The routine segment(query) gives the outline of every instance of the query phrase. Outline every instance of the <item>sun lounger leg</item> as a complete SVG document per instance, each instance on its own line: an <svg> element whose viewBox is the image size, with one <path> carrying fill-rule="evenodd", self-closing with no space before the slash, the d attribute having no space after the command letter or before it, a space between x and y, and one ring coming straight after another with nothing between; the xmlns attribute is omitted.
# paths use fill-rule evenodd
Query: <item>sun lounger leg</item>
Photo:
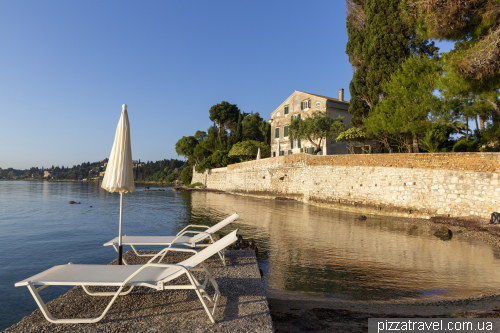
<svg viewBox="0 0 500 333"><path fill-rule="evenodd" d="M88 295L93 296L111 296L115 295L116 292L92 292L86 288L88 287L86 286L82 286L83 289ZM127 295L133 290L134 286L131 286L129 290L125 292L120 293L119 296L122 296Z"/></svg>
<svg viewBox="0 0 500 333"><path fill-rule="evenodd" d="M156 255L154 254L140 254L132 244L130 244L130 245L134 251L137 256L147 256L151 257Z"/></svg>
<svg viewBox="0 0 500 333"><path fill-rule="evenodd" d="M211 313L203 297L201 291L200 293L199 283L195 282L195 280L197 281L191 273L187 273L186 275L187 275L191 283L195 288L196 289L194 289L202 304L209 318L212 323L215 323L214 316L216 308L216 303L214 303L214 307L212 312ZM206 293L203 289L201 290Z"/></svg>
<svg viewBox="0 0 500 333"><path fill-rule="evenodd" d="M168 251L167 249L163 254L158 262L159 263L161 263Z"/></svg>
<svg viewBox="0 0 500 333"><path fill-rule="evenodd" d="M93 323L98 322L105 316L120 293L124 286L121 286L107 306L106 308L100 316L95 318L86 318L64 319L59 319L52 317L45 304L38 293L38 292L34 285L30 282L27 286L43 314L48 321L54 323Z"/></svg>
<svg viewBox="0 0 500 333"><path fill-rule="evenodd" d="M218 253L221 259L224 266L226 266L225 259L225 250L223 250L219 252Z"/></svg>
<svg viewBox="0 0 500 333"><path fill-rule="evenodd" d="M225 251L224 249L218 252L218 253L221 259L224 266L226 266L225 259ZM215 241L212 236L213 235L209 235L210 240L211 238L212 244L216 242Z"/></svg>

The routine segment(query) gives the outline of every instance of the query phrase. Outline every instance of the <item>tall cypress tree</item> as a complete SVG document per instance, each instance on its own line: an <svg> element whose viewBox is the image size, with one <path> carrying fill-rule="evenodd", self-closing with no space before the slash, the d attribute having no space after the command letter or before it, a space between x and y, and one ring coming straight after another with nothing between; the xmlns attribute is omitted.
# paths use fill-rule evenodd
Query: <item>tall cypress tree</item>
<svg viewBox="0 0 500 333"><path fill-rule="evenodd" d="M401 0L347 0L347 18L348 42L346 46L346 52L355 71L349 87L351 96L349 112L352 116L351 124L357 127L362 126L364 117L367 117L370 112L385 94L382 88L382 83L388 80L391 76L411 54L432 55L438 51L433 42L421 39L416 34L414 27L408 25L401 16L399 5Z"/></svg>

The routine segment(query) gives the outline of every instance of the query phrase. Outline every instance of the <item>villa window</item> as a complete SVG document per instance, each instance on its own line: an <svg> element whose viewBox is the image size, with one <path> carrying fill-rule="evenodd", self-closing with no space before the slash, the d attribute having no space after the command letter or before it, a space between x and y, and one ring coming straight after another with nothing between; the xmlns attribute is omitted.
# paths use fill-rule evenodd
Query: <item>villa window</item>
<svg viewBox="0 0 500 333"><path fill-rule="evenodd" d="M301 110L306 110L310 108L310 101L308 100L301 102Z"/></svg>
<svg viewBox="0 0 500 333"><path fill-rule="evenodd" d="M284 137L288 137L288 126L284 126Z"/></svg>
<svg viewBox="0 0 500 333"><path fill-rule="evenodd" d="M279 134L280 130L279 132L279 127L276 127L275 130L275 138L279 138L280 136L280 132Z"/></svg>
<svg viewBox="0 0 500 333"><path fill-rule="evenodd" d="M284 109L284 113L285 115L289 114L289 106L285 106Z"/></svg>

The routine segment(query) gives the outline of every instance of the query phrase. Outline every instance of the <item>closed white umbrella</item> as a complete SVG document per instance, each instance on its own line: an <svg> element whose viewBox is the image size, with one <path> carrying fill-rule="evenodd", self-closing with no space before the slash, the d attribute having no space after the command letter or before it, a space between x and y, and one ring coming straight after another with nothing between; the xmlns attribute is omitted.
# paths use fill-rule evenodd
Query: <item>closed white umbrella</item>
<svg viewBox="0 0 500 333"><path fill-rule="evenodd" d="M259 160L261 159L261 153L260 148L259 146L256 159Z"/></svg>
<svg viewBox="0 0 500 333"><path fill-rule="evenodd" d="M122 226L123 204L123 193L131 193L135 192L135 186L133 176L133 169L130 134L130 128L127 111L127 105L123 104L121 116L117 127L114 142L107 165L106 171L102 183L101 187L110 192L120 192L120 207L119 234L118 265L122 265Z"/></svg>
<svg viewBox="0 0 500 333"><path fill-rule="evenodd" d="M276 155L277 157L280 156L280 143L278 140L277 145L277 151Z"/></svg>

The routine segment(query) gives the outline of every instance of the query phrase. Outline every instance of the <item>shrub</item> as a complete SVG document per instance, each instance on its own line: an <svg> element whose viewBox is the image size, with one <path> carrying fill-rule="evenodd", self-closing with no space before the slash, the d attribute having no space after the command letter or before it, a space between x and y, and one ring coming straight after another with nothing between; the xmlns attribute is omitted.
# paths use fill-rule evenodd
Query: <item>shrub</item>
<svg viewBox="0 0 500 333"><path fill-rule="evenodd" d="M486 130L484 131L483 136L483 142L485 145L486 151L500 151L500 125L498 124L495 125L491 124L487 124Z"/></svg>
<svg viewBox="0 0 500 333"><path fill-rule="evenodd" d="M453 152L477 152L479 149L480 145L480 141L478 140L472 140L462 139L457 142L453 147Z"/></svg>
<svg viewBox="0 0 500 333"><path fill-rule="evenodd" d="M259 147L261 151L261 157L266 158L271 156L271 150L270 146L254 140L248 140L246 141L238 142L230 149L229 156L232 157L239 158L240 161L247 160L251 160L256 158Z"/></svg>
<svg viewBox="0 0 500 333"><path fill-rule="evenodd" d="M224 167L235 162L233 158L228 156L228 152L229 151L225 150L223 151L217 151L215 152L211 155L202 160L200 163L197 167L197 171L198 173L202 173L206 170L212 168L217 168Z"/></svg>
<svg viewBox="0 0 500 333"><path fill-rule="evenodd" d="M197 183L194 183L186 186L189 188L193 188L197 186L202 186L204 185L200 182L195 182Z"/></svg>
<svg viewBox="0 0 500 333"><path fill-rule="evenodd" d="M190 166L186 166L182 171L180 177L181 180L186 186L190 184L192 179L193 174L192 173L192 167Z"/></svg>
<svg viewBox="0 0 500 333"><path fill-rule="evenodd" d="M443 131L435 130L431 130L427 132L426 132L424 137L420 138L418 143L420 147L424 150L428 151L430 153L434 153L438 151L440 145L446 141L447 139L446 133L443 133Z"/></svg>

